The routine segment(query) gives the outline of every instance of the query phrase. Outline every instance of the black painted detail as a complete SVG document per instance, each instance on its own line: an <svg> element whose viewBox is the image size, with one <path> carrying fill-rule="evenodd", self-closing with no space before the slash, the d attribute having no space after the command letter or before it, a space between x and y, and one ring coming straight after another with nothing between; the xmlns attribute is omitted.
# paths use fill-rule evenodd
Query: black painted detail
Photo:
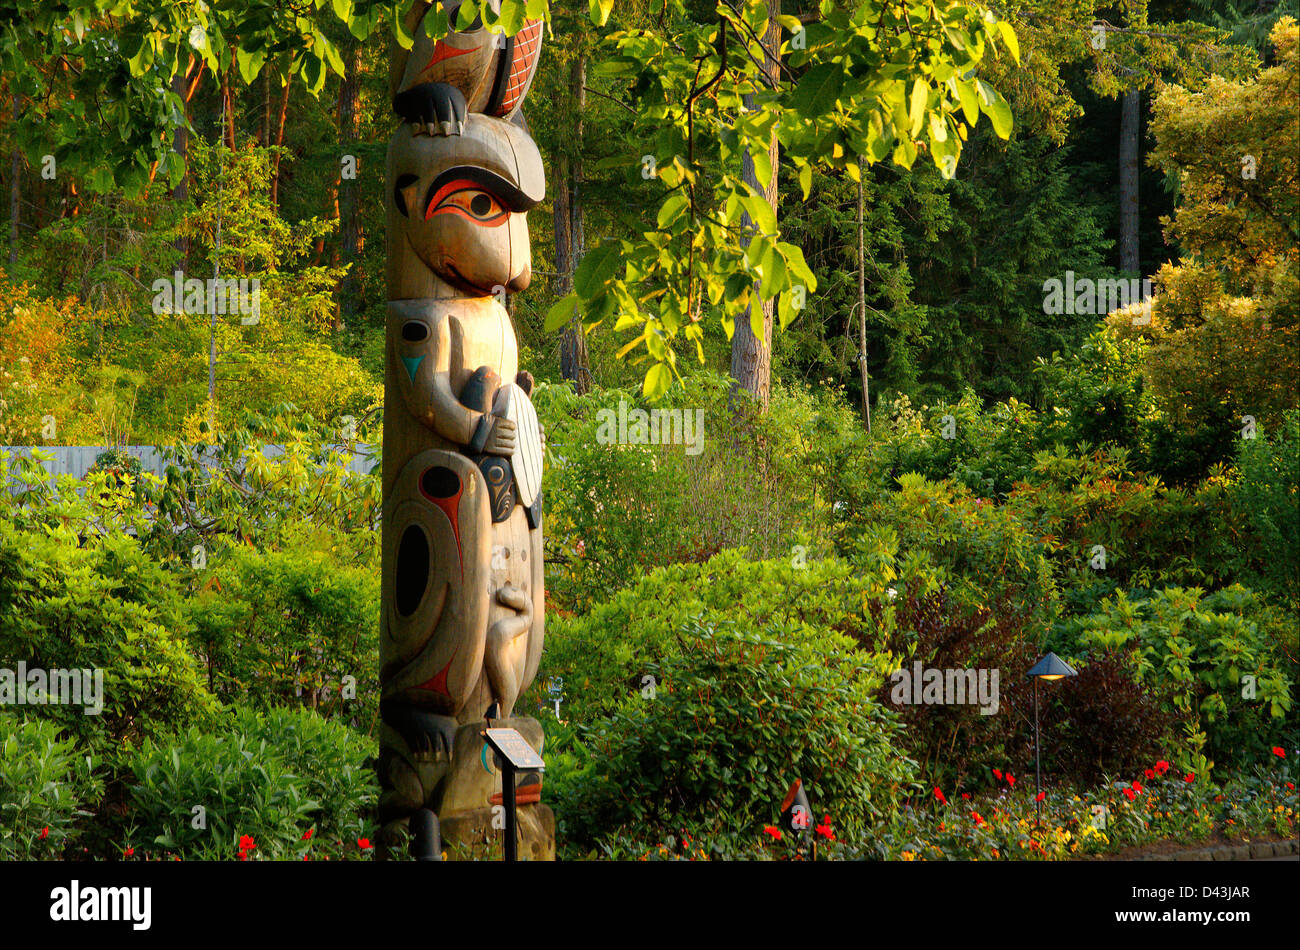
<svg viewBox="0 0 1300 950"><path fill-rule="evenodd" d="M423 493L427 496L434 499L449 499L455 497L461 490L460 478L451 469L441 466L435 466L425 471L422 476L420 486Z"/></svg>
<svg viewBox="0 0 1300 950"><path fill-rule="evenodd" d="M399 614L404 617L410 617L419 606L428 583L430 560L428 540L423 530L417 525L409 525L403 534L399 546L395 571L395 603Z"/></svg>
<svg viewBox="0 0 1300 950"><path fill-rule="evenodd" d="M394 198L396 206L403 216L409 217L409 210L403 192L407 188L418 181L418 176L411 174L404 174L398 178L394 188Z"/></svg>
<svg viewBox="0 0 1300 950"><path fill-rule="evenodd" d="M501 381L497 373L487 366L480 366L462 388L459 398L462 404L476 412L487 413Z"/></svg>
<svg viewBox="0 0 1300 950"><path fill-rule="evenodd" d="M516 503L513 473L509 460L500 456L484 455L474 459L486 481L489 495L489 504L493 523L499 523L508 519Z"/></svg>
<svg viewBox="0 0 1300 950"><path fill-rule="evenodd" d="M429 328L424 322L415 320L405 322L402 329L402 336L405 341L415 343L421 342L429 336Z"/></svg>
<svg viewBox="0 0 1300 950"><path fill-rule="evenodd" d="M525 509L526 518L530 529L535 530L539 528L541 524L543 511L542 492L539 490L532 505Z"/></svg>
<svg viewBox="0 0 1300 950"><path fill-rule="evenodd" d="M463 92L457 87L447 83L433 82L419 84L394 96L392 102L393 111L407 122L421 125L451 123L458 135L467 115L467 103Z"/></svg>
<svg viewBox="0 0 1300 950"><path fill-rule="evenodd" d="M497 72L488 102L483 111L490 116L498 112L505 98L511 69L514 59L514 53L515 37L505 37L503 44L504 48L501 55L497 61Z"/></svg>

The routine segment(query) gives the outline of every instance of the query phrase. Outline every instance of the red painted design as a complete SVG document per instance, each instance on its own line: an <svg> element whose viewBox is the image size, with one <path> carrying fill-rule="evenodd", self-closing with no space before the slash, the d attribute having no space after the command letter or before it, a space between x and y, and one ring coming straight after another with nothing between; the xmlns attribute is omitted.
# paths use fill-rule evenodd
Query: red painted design
<svg viewBox="0 0 1300 950"><path fill-rule="evenodd" d="M458 215L477 225L485 227L497 227L505 224L508 219L508 213L497 198L477 183L463 178L446 183L430 200L425 219L430 220L434 215L450 213ZM479 195L485 195L490 201L489 210L482 216L476 214L472 208L473 198Z"/></svg>
<svg viewBox="0 0 1300 950"><path fill-rule="evenodd" d="M516 795L516 805L532 804L540 802L542 788L541 784L531 784L517 788ZM494 805L503 804L503 794L499 792L490 796L490 804Z"/></svg>
<svg viewBox="0 0 1300 950"><path fill-rule="evenodd" d="M420 488L421 494L442 510L450 522L457 545L458 559L462 582L464 573L463 555L459 531L458 514L458 508L459 502L464 492L464 486L462 482L456 494L448 498L435 498L425 493L421 484Z"/></svg>
<svg viewBox="0 0 1300 950"><path fill-rule="evenodd" d="M433 54L427 64L423 68L422 72L427 71L435 65L445 60L470 53L475 51L475 48L465 49L460 49L449 45L440 40L436 42Z"/></svg>
<svg viewBox="0 0 1300 950"><path fill-rule="evenodd" d="M542 24L542 20L533 20L528 23L516 34L506 92L500 108L500 115L508 115L515 107L521 99L528 80L536 64L540 52Z"/></svg>
<svg viewBox="0 0 1300 950"><path fill-rule="evenodd" d="M419 684L414 688L432 691L450 697L447 681L451 666L459 649L459 644L445 667L431 678L423 683Z"/></svg>

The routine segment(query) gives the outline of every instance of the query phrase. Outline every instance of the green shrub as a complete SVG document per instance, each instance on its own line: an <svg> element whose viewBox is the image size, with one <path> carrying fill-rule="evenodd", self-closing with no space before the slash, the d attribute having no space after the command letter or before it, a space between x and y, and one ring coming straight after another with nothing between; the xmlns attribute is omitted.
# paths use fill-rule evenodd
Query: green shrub
<svg viewBox="0 0 1300 950"><path fill-rule="evenodd" d="M18 716L0 711L0 860L54 859L64 856L79 839L78 819L87 817L102 793L102 785L92 757L76 750L76 741L62 737L56 724L44 720Z"/></svg>
<svg viewBox="0 0 1300 950"><path fill-rule="evenodd" d="M1073 453L1059 447L1036 453L1032 472L1009 497L1006 507L1025 530L1045 540L1062 582L1087 609L1118 588L1198 585L1213 587L1232 582L1228 569L1238 537L1238 525L1229 503L1225 478L1218 476L1190 489L1167 488L1158 478L1133 473L1126 451L1112 447L1091 451L1086 446Z"/></svg>
<svg viewBox="0 0 1300 950"><path fill-rule="evenodd" d="M647 667L659 684L654 699L635 695L587 729L577 755L579 766L558 801L570 847L598 848L615 840L659 841L666 833L683 830L714 847L714 853L725 856L760 842L763 827L777 822L783 797L794 778L801 778L815 814L828 813L845 835L859 835L898 806L914 782L913 764L895 751L897 720L872 697L884 674L837 635L810 636L796 626L768 622L747 633L728 623L686 626L680 633L693 647Z"/></svg>
<svg viewBox="0 0 1300 950"><path fill-rule="evenodd" d="M906 394L878 407L873 419L878 424L871 447L873 467L886 475L891 489L903 475L918 474L931 481L950 479L983 498L1003 498L1031 468L1033 451L1046 435L1037 411L1014 399L985 408L972 390L967 389L956 403L939 402L914 408Z"/></svg>
<svg viewBox="0 0 1300 950"><path fill-rule="evenodd" d="M325 545L330 540L298 535L296 544L286 550L262 551L244 547L234 549L211 568L191 604L193 651L205 659L209 686L222 701L258 706L307 705L326 716L338 716L368 730L377 714L379 577L378 564L355 563ZM356 693L343 691L346 676Z"/></svg>
<svg viewBox="0 0 1300 950"><path fill-rule="evenodd" d="M21 661L30 669L102 670L103 708L99 715L86 715L83 705L33 705L25 708L56 722L70 734L89 740L95 749L132 742L206 719L217 707L204 686L195 660L182 640L188 629L176 580L146 556L134 538L120 533L80 538L71 529L34 527L27 531L0 520L0 667L12 669Z"/></svg>
<svg viewBox="0 0 1300 950"><path fill-rule="evenodd" d="M1199 589L1168 588L1147 594L1119 592L1103 601L1095 613L1063 622L1053 638L1062 652L1100 655L1115 650L1133 650L1133 677L1159 694L1170 712L1187 718L1187 734L1180 762L1197 773L1206 771L1210 762L1229 767L1261 758L1272 743L1266 738L1293 726L1294 665L1254 620L1262 608L1256 595L1238 585L1207 595Z"/></svg>
<svg viewBox="0 0 1300 950"><path fill-rule="evenodd" d="M626 696L639 692L651 664L696 648L684 630L690 620L701 616L708 622L730 621L756 629L776 625L811 635L833 631L850 636L863 645L889 642L893 610L873 610L873 605L888 604L890 585L925 592L938 586L938 576L925 570L923 562L896 562L887 537L874 548L863 547L856 563L838 559L749 561L741 551L726 551L703 563L661 567L581 617L550 618L542 667L546 677L563 680L562 716L588 722L615 709ZM533 701L544 706L545 681L539 681L529 693Z"/></svg>
<svg viewBox="0 0 1300 950"><path fill-rule="evenodd" d="M845 527L846 545L884 529L896 533L898 550L905 556L922 556L942 569L957 602L970 607L997 606L1031 625L1045 626L1060 611L1057 587L1047 555L1048 547L1038 534L1028 529L1008 507L974 495L969 489L949 482L932 482L914 473L900 476L898 490L857 513Z"/></svg>
<svg viewBox="0 0 1300 950"><path fill-rule="evenodd" d="M370 741L345 727L322 719L308 710L237 711L219 732L205 732L193 728L171 740L151 741L124 757L122 765L128 784L126 808L118 834L137 849L201 859L237 859L242 837L249 836L256 842L255 856L271 859L293 859L308 854L331 856L358 853L357 839L370 833L369 815L378 797L374 774L367 761L373 750Z"/></svg>
<svg viewBox="0 0 1300 950"><path fill-rule="evenodd" d="M750 400L732 398L730 380L703 372L692 377L690 391L674 388L660 404L651 408L632 392L602 389L579 398L568 386L538 386L535 401L547 435L546 519L548 604L558 613L579 612L605 600L660 565L702 561L727 548L746 547L757 557L785 557L797 544L822 553L828 548L825 530L831 503L841 494L841 473L826 461L856 429L851 413L841 403L778 387L767 413L761 414ZM601 424L612 415L616 429L621 400L629 413L650 408L703 415L702 441L693 445L609 444Z"/></svg>
<svg viewBox="0 0 1300 950"><path fill-rule="evenodd" d="M1233 560L1244 582L1268 593L1294 612L1300 612L1300 410L1289 410L1275 432L1258 432L1255 439L1241 439L1237 455L1240 479L1232 488L1232 502L1240 515L1242 530Z"/></svg>

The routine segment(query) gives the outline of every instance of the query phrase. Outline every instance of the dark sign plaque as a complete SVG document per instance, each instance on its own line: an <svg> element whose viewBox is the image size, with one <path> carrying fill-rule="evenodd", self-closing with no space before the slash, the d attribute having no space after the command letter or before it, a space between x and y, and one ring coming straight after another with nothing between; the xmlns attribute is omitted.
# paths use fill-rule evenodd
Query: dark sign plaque
<svg viewBox="0 0 1300 950"><path fill-rule="evenodd" d="M508 728L488 728L485 733L485 739L495 752L503 758L514 771L544 771L544 761L529 743L516 730Z"/></svg>

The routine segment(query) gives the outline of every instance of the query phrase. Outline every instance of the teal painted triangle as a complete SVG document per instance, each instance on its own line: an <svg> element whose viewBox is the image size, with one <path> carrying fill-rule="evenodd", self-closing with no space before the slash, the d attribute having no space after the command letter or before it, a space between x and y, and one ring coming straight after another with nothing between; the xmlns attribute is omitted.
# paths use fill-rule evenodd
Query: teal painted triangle
<svg viewBox="0 0 1300 950"><path fill-rule="evenodd" d="M413 384L418 367L424 358L424 354L416 357L401 357L402 361L407 369L408 375Z"/></svg>

